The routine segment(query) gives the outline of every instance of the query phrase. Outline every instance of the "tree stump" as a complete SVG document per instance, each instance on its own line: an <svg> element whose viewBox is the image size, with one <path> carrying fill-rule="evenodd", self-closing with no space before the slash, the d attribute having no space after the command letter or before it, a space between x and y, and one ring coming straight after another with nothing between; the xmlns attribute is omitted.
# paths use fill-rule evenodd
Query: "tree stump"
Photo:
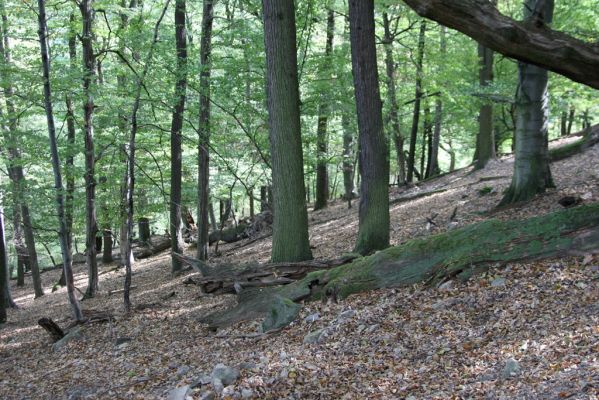
<svg viewBox="0 0 599 400"><path fill-rule="evenodd" d="M56 342L63 338L65 335L64 331L60 328L58 324L54 322L51 318L44 317L38 320L39 325L48 332L54 342Z"/></svg>

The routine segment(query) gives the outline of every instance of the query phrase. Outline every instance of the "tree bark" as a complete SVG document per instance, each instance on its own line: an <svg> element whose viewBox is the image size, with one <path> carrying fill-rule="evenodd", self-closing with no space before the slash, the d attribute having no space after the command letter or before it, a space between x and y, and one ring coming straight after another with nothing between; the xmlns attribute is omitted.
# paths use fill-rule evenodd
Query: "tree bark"
<svg viewBox="0 0 599 400"><path fill-rule="evenodd" d="M548 141L549 106L548 89L548 71L537 66L519 62L518 66L519 74L519 83L516 98L516 111L517 115L514 172L511 184L500 203L501 206L529 200L539 193L543 193L546 189L554 186L549 164ZM538 2L544 2L544 7L539 17L547 23L552 22L554 0L526 0L524 9L526 20L537 18L531 11L536 9Z"/></svg>
<svg viewBox="0 0 599 400"><path fill-rule="evenodd" d="M327 94L324 91L320 96L317 127L317 155L316 178L316 190L315 195L314 210L322 209L327 207L329 195L329 180L327 168L328 164L327 154L328 148L327 126L330 112L329 99ZM331 56L333 48L335 21L334 11L329 8L327 17L326 42L324 58L323 62L325 66L323 76L324 79L330 79L330 70L332 61Z"/></svg>
<svg viewBox="0 0 599 400"><path fill-rule="evenodd" d="M209 219L209 169L210 161L209 157L210 135L210 98L212 31L214 15L213 14L213 0L203 0L203 9L200 50L200 102L199 125L199 143L198 152L199 156L198 173L198 209L197 213L198 225L198 235L197 258L204 261L208 259L209 233L210 222Z"/></svg>
<svg viewBox="0 0 599 400"><path fill-rule="evenodd" d="M410 137L410 144L408 156L408 161L407 182L411 183L413 180L416 156L416 146L419 122L420 118L420 109L422 94L422 86L423 64L426 29L426 20L421 20L416 63L416 83L414 107L411 132Z"/></svg>
<svg viewBox="0 0 599 400"><path fill-rule="evenodd" d="M93 8L93 0L82 0L79 6L82 17L82 32L81 36L83 67L83 89L85 98L84 111L84 134L85 156L86 220L86 262L88 270L88 284L85 297L94 297L98 289L98 275L96 237L98 230L96 212L96 196L94 134L93 124L94 108L93 84L96 76L96 59L93 48L93 25L95 17L95 12Z"/></svg>
<svg viewBox="0 0 599 400"><path fill-rule="evenodd" d="M267 93L269 117L269 130L272 165L273 198L272 207L274 217L271 261L275 262L292 261L304 261L312 258L308 235L308 222L304 181L300 118L300 106L297 63L295 11L293 0L263 0L264 33L267 65Z"/></svg>
<svg viewBox="0 0 599 400"><path fill-rule="evenodd" d="M429 164L430 164L428 178L439 175L441 172L438 158L442 124L443 120L443 102L440 94L437 94L435 101L435 107L434 128L433 133L431 138ZM440 52L444 58L447 52L446 31L446 27L442 26L440 28Z"/></svg>
<svg viewBox="0 0 599 400"><path fill-rule="evenodd" d="M10 278L9 274L8 257L5 234L4 215L4 208L0 204L0 323L6 322L7 316L6 309L10 307L16 307L11 295L9 282Z"/></svg>
<svg viewBox="0 0 599 400"><path fill-rule="evenodd" d="M354 135L349 118L348 112L344 111L342 115L343 143L343 161L342 165L343 169L344 191L344 198L348 203L348 207L351 208L351 202L355 196L354 189L354 165L353 161L354 157L353 147L354 139Z"/></svg>
<svg viewBox="0 0 599 400"><path fill-rule="evenodd" d="M384 133L382 115L382 105L379 90L375 39L374 0L349 0L350 35L353 73L359 133L359 170L361 176L358 237L354 250L361 254L367 254L388 247L390 226L388 184L389 180L389 166L387 141Z"/></svg>
<svg viewBox="0 0 599 400"><path fill-rule="evenodd" d="M479 117L479 129L477 137L474 159L475 169L481 169L485 167L489 160L495 158L495 145L493 117L493 104L487 100L483 99L484 103L480 106ZM479 69L479 83L482 88L488 87L492 82L494 78L493 70L494 62L494 51L478 43Z"/></svg>
<svg viewBox="0 0 599 400"><path fill-rule="evenodd" d="M552 30L544 23L538 21L527 21L519 22L501 14L493 4L487 0L402 0L420 15L463 33L485 46L509 57L547 69L599 90L599 46L576 39L566 34Z"/></svg>
<svg viewBox="0 0 599 400"><path fill-rule="evenodd" d="M52 103L52 97L50 79L50 62L47 39L48 35L46 21L45 0L38 0L38 33L40 44L40 52L42 64L44 95L44 106L46 114L52 162L55 184L56 198L56 202L59 224L59 236L68 296L71 305L75 320L82 321L83 317L79 302L76 296L72 270L71 265L71 254L69 250L68 237L65 214L62 178L61 173Z"/></svg>

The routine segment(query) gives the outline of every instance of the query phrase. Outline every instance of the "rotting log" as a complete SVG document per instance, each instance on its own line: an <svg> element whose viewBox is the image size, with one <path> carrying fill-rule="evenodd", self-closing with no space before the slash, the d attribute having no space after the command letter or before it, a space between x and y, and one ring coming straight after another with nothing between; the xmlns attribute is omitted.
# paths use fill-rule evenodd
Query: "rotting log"
<svg viewBox="0 0 599 400"><path fill-rule="evenodd" d="M553 162L559 161L583 152L595 145L599 143L599 124L592 127L586 132L579 133L574 136L582 136L581 138L571 143L558 147L550 149L549 152L550 161Z"/></svg>
<svg viewBox="0 0 599 400"><path fill-rule="evenodd" d="M165 250L169 249L171 241L169 236L163 235L152 235L148 241L144 243L138 242L134 244L132 249L134 257L137 259L147 258L155 254Z"/></svg>
<svg viewBox="0 0 599 400"><path fill-rule="evenodd" d="M65 333L56 322L50 318L44 317L38 320L38 324L45 330L46 330L51 337L53 342L57 342L65 336Z"/></svg>
<svg viewBox="0 0 599 400"><path fill-rule="evenodd" d="M202 277L194 279L195 284L200 286L205 294L234 294L250 288L260 288L274 286L287 285L303 278L313 271L327 270L350 263L357 258L358 254L350 254L334 260L314 260L302 262L287 262L249 265L241 266L221 265L214 267L210 267L199 260L175 253L176 257L183 263L190 265L202 274Z"/></svg>
<svg viewBox="0 0 599 400"><path fill-rule="evenodd" d="M412 240L398 246L386 249L368 257L359 258L349 264L331 269L312 272L299 281L285 286L242 290L238 297L237 305L227 310L221 310L199 319L213 329L252 319L263 318L271 312L272 305L277 296L296 303L305 300L315 300L334 292L341 299L351 294L380 288L399 287L425 282L433 286L451 279L466 280L474 274L499 264L571 255L580 255L599 252L599 202L521 221L501 221L493 219L429 237Z"/></svg>

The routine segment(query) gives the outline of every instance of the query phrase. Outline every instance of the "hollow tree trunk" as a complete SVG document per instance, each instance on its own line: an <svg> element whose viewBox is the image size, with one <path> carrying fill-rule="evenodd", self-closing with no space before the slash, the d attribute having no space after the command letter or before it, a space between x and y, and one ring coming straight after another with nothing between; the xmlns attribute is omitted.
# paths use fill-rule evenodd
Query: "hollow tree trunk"
<svg viewBox="0 0 599 400"><path fill-rule="evenodd" d="M416 64L416 83L414 107L411 132L410 137L410 143L408 157L408 161L407 182L411 183L413 180L416 156L416 146L420 114L420 109L422 94L422 85L423 63L425 42L426 30L426 19L421 21L420 28Z"/></svg>
<svg viewBox="0 0 599 400"><path fill-rule="evenodd" d="M45 0L38 0L38 32L40 44L40 53L41 57L44 87L44 106L46 115L50 147L56 194L56 202L59 224L59 236L68 296L74 316L77 321L83 321L83 316L79 302L76 296L72 270L71 265L71 254L69 250L68 235L66 224L62 179L60 165L52 103L52 97L50 81L50 62L47 39L48 36L46 23Z"/></svg>
<svg viewBox="0 0 599 400"><path fill-rule="evenodd" d="M200 63L201 67L200 76L200 102L199 125L199 143L198 152L199 156L198 173L198 209L197 213L198 225L198 233L197 258L204 261L208 259L209 233L209 168L210 122L210 88L211 66L212 30L214 17L213 12L213 0L203 0L203 7L200 52Z"/></svg>
<svg viewBox="0 0 599 400"><path fill-rule="evenodd" d="M312 258L308 235L308 222L305 198L302 145L301 140L300 107L297 64L295 10L293 0L263 0L264 35L267 66L267 92L269 119L270 144L272 161L272 189L273 196L272 207L274 217L271 261L275 262L290 261L302 261Z"/></svg>

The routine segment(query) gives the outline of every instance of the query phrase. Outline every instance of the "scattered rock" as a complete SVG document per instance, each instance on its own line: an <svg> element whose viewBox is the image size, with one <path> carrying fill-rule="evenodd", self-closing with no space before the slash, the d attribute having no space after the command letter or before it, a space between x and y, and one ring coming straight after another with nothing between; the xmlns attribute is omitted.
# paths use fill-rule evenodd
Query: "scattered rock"
<svg viewBox="0 0 599 400"><path fill-rule="evenodd" d="M506 284L506 278L501 277L497 277L491 282L491 286L494 287L504 287Z"/></svg>
<svg viewBox="0 0 599 400"><path fill-rule="evenodd" d="M269 312L262 325L262 331L266 332L286 326L296 319L302 306L288 299L280 296L276 296Z"/></svg>
<svg viewBox="0 0 599 400"><path fill-rule="evenodd" d="M259 367L258 366L256 363L252 362L243 362L239 364L238 369L241 370L255 370Z"/></svg>
<svg viewBox="0 0 599 400"><path fill-rule="evenodd" d="M238 369L229 367L222 364L217 364L214 368L211 377L212 375L213 384L216 379L222 382L223 385L229 385L236 381L240 376L240 372Z"/></svg>
<svg viewBox="0 0 599 400"><path fill-rule="evenodd" d="M521 373L521 369L519 364L514 358L507 360L507 361L501 373L502 378L504 379L508 379L516 376L520 374Z"/></svg>
<svg viewBox="0 0 599 400"><path fill-rule="evenodd" d="M303 342L305 344L316 344L320 343L325 339L326 335L326 329L320 329L309 333L304 337Z"/></svg>
<svg viewBox="0 0 599 400"><path fill-rule="evenodd" d="M133 340L129 337L118 337L115 342L115 346L120 346Z"/></svg>
<svg viewBox="0 0 599 400"><path fill-rule="evenodd" d="M176 375L180 377L186 374L190 371L191 368L189 366L185 365L179 367L176 373Z"/></svg>
<svg viewBox="0 0 599 400"><path fill-rule="evenodd" d="M222 392L222 397L225 398L234 398L238 397L238 395L235 390L235 387L233 386L228 386L224 388Z"/></svg>
<svg viewBox="0 0 599 400"><path fill-rule="evenodd" d="M53 344L52 347L52 352L56 352L60 350L66 346L69 343L74 340L79 340L83 338L83 334L81 332L81 328L79 327L75 327L67 334L61 339Z"/></svg>
<svg viewBox="0 0 599 400"><path fill-rule="evenodd" d="M190 386L187 385L185 386L173 389L170 391L167 397L167 400L185 400L186 397L190 390Z"/></svg>
<svg viewBox="0 0 599 400"><path fill-rule="evenodd" d="M452 280L448 280L450 281L447 281L438 286L438 289L444 291L448 291L453 289L455 284L456 283Z"/></svg>
<svg viewBox="0 0 599 400"><path fill-rule="evenodd" d="M250 399L253 397L253 393L252 390L245 388L241 390L241 397L244 399Z"/></svg>
<svg viewBox="0 0 599 400"><path fill-rule="evenodd" d="M207 374L203 374L198 378L193 381L190 385L191 388L195 388L201 386L205 386L211 383L212 382L212 378L211 376Z"/></svg>
<svg viewBox="0 0 599 400"><path fill-rule="evenodd" d="M206 391L201 393L200 394L200 400L215 400L216 398L216 394L212 391Z"/></svg>
<svg viewBox="0 0 599 400"><path fill-rule="evenodd" d="M354 310L345 310L347 311L343 311L337 318L338 321L340 322L344 322L356 316L357 312Z"/></svg>
<svg viewBox="0 0 599 400"><path fill-rule="evenodd" d="M308 323L312 323L320 319L320 314L318 313L313 313L315 314L308 315L308 316L304 318L304 322Z"/></svg>
<svg viewBox="0 0 599 400"><path fill-rule="evenodd" d="M378 324L373 324L367 328L366 333L369 334L373 333L377 330L379 329L380 325Z"/></svg>
<svg viewBox="0 0 599 400"><path fill-rule="evenodd" d="M222 393L223 389L224 391L224 386L222 381L221 380L217 378L213 378L212 381L212 385L214 389L217 393Z"/></svg>

